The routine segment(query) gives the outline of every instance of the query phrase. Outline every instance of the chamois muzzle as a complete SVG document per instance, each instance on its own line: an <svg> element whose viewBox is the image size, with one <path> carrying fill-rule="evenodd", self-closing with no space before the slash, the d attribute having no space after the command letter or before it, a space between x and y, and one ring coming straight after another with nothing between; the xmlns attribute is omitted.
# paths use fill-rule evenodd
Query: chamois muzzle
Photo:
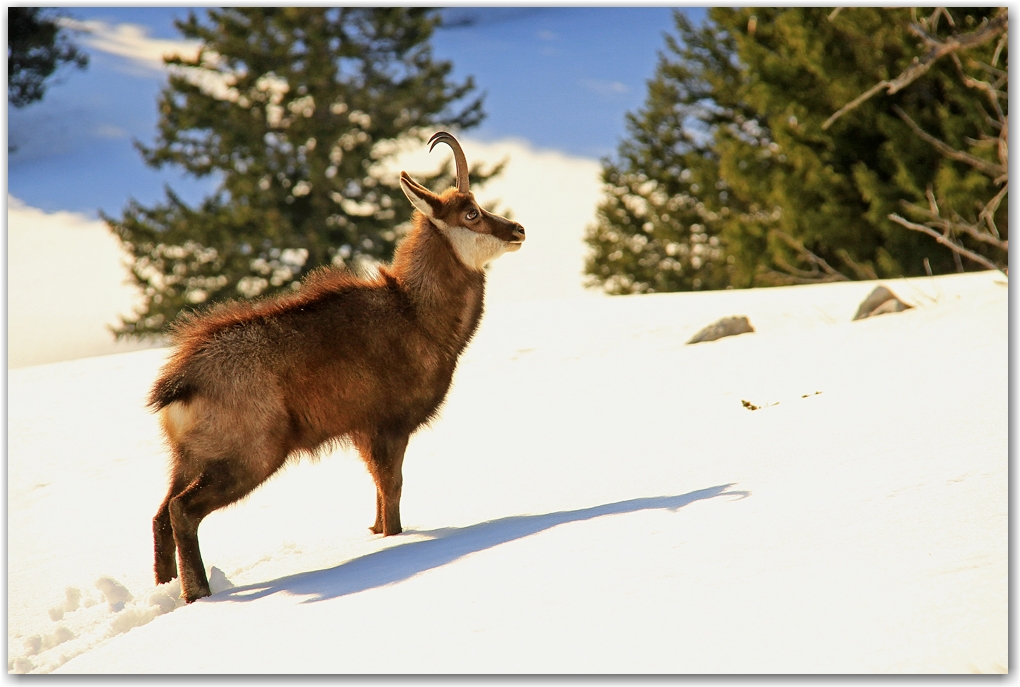
<svg viewBox="0 0 1020 687"><path fill-rule="evenodd" d="M525 231L522 225L519 223L491 213L484 212L487 222L489 233L496 238L507 244L506 249L511 252L519 250L525 239Z"/></svg>

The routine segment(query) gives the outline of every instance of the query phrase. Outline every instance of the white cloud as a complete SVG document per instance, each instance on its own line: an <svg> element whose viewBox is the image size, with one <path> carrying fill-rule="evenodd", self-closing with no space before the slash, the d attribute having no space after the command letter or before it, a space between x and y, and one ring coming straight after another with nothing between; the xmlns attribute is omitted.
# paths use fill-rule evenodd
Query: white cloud
<svg viewBox="0 0 1020 687"><path fill-rule="evenodd" d="M127 59L132 67L140 68L147 72L161 72L168 71L162 59L167 56L178 55L193 60L197 55L200 43L195 41L158 39L148 36L146 27L133 24L123 24L111 25L98 20L80 21L63 17L60 21L65 27L85 34L81 41L92 49ZM169 71L182 74L190 81L207 93L219 99L236 99L238 95L232 85L230 77L203 69L171 67ZM219 57L213 52L207 51L203 59L204 64L214 63Z"/></svg>
<svg viewBox="0 0 1020 687"><path fill-rule="evenodd" d="M131 24L123 24L111 25L97 20L81 21L62 17L61 24L70 29L83 32L82 43L95 50L126 58L133 63L154 71L164 71L163 56L177 54L189 57L195 57L199 44L194 41L172 40L152 38L147 33L147 27Z"/></svg>

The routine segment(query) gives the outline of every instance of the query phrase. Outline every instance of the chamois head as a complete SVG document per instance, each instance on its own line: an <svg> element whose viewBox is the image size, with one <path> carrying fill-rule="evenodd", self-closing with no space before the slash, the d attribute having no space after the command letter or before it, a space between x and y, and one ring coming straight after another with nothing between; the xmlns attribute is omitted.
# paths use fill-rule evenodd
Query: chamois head
<svg viewBox="0 0 1020 687"><path fill-rule="evenodd" d="M459 259L468 267L480 271L487 263L505 253L518 250L525 239L525 229L518 223L488 212L478 204L469 189L468 168L465 155L458 141L448 132L438 132L429 141L431 151L439 142L445 142L453 149L456 166L457 186L437 195L412 180L406 172L401 172L400 179L401 188L414 207L449 239Z"/></svg>

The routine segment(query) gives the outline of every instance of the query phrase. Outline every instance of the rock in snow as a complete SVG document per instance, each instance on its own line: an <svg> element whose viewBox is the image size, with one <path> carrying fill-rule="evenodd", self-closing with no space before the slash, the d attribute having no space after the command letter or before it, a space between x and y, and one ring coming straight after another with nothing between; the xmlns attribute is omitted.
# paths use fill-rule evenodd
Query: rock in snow
<svg viewBox="0 0 1020 687"><path fill-rule="evenodd" d="M913 307L901 301L886 287L881 285L876 287L860 305L853 319L854 321L878 315L903 311Z"/></svg>
<svg viewBox="0 0 1020 687"><path fill-rule="evenodd" d="M722 338L747 333L752 333L755 331L746 316L736 316L723 318L701 330L686 343L691 344L712 341Z"/></svg>

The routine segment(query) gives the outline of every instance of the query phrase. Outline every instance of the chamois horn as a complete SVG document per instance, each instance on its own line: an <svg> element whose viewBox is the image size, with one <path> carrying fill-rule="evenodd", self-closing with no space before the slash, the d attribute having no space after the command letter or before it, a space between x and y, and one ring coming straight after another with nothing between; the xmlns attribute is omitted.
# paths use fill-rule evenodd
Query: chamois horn
<svg viewBox="0 0 1020 687"><path fill-rule="evenodd" d="M441 142L445 142L452 148L454 155L456 167L457 187L458 191L462 193L469 193L469 184L468 167L465 155L458 141L450 134L444 131L440 131L433 135L429 141L429 148L430 152L434 149L435 145Z"/></svg>

